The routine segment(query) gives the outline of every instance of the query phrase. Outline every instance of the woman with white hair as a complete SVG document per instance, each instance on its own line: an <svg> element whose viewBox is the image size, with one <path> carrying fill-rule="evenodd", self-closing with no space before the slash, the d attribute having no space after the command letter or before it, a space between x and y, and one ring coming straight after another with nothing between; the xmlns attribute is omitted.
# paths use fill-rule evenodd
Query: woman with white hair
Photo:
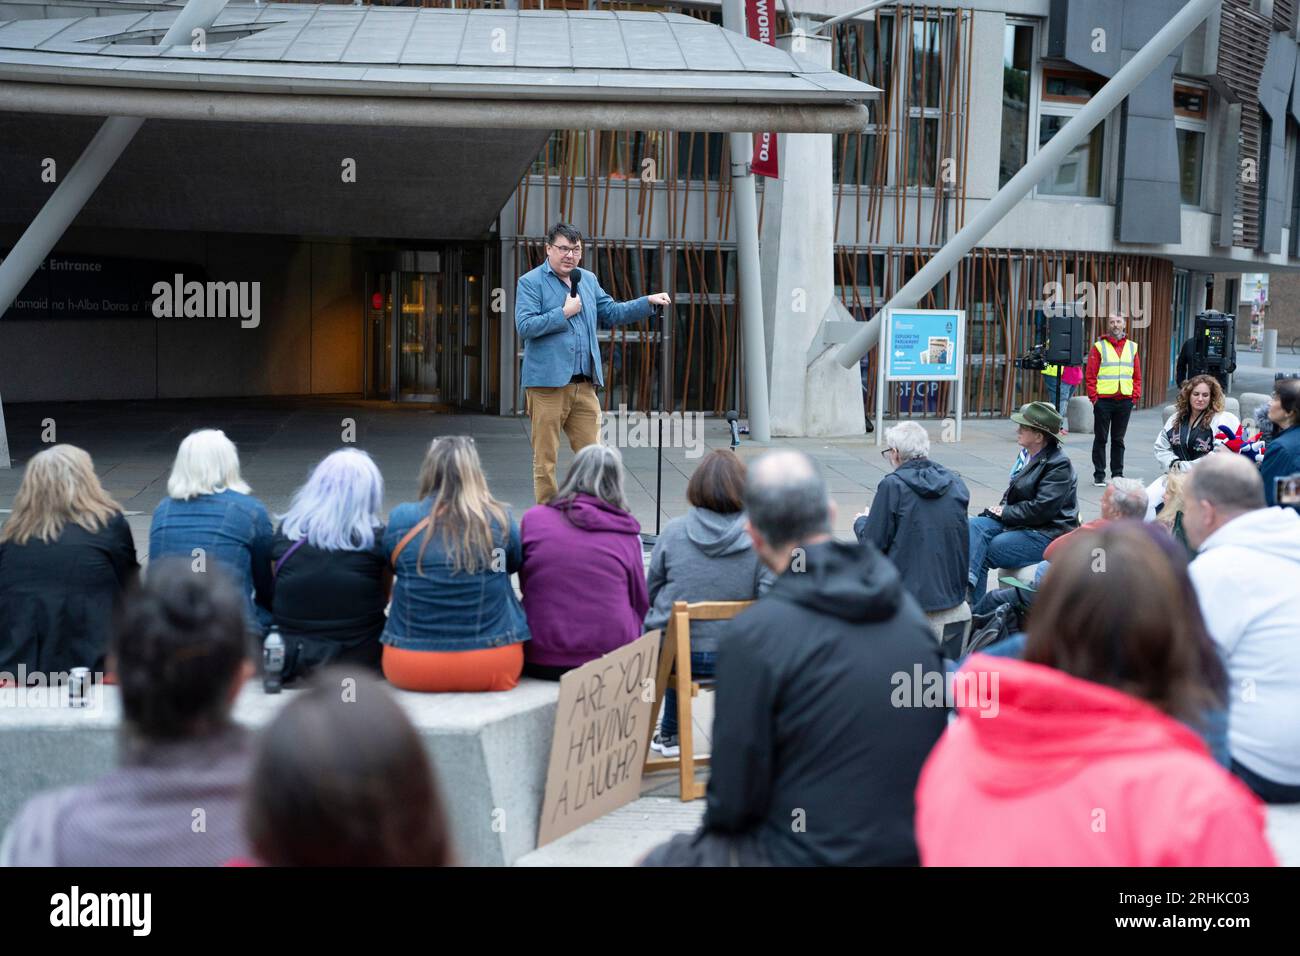
<svg viewBox="0 0 1300 956"><path fill-rule="evenodd" d="M323 459L295 495L274 536L271 554L274 584L273 621L285 641L284 681L292 681L327 663L352 664L379 672L385 617L392 577L383 543L383 479L371 456L357 449L341 449Z"/></svg>
<svg viewBox="0 0 1300 956"><path fill-rule="evenodd" d="M519 577L532 640L526 650L526 675L552 680L639 637L649 604L640 536L640 525L630 512L624 491L622 458L616 448L595 443L580 450L555 495L545 504L528 509L521 522L523 562Z"/></svg>
<svg viewBox="0 0 1300 956"><path fill-rule="evenodd" d="M221 430L205 429L193 432L181 442L167 485L168 496L155 508L150 531L150 561L171 555L189 558L197 571L205 568L208 561L218 561L233 574L245 601L245 616L249 632L260 639L269 627L272 590L271 561L272 527L268 511L242 479L238 454L234 445Z"/></svg>
<svg viewBox="0 0 1300 956"><path fill-rule="evenodd" d="M854 531L859 541L874 544L898 568L904 588L914 595L938 636L942 640L945 625L969 620L969 608L966 603L969 563L968 505L971 495L960 476L929 459L930 441L924 427L913 421L903 421L885 431L883 456L894 471L881 478L871 507L855 518Z"/></svg>
<svg viewBox="0 0 1300 956"><path fill-rule="evenodd" d="M102 489L89 454L74 446L59 443L39 453L29 461L13 502L12 514L0 530L0 670L13 674L20 664L32 672L55 673L82 666L101 671L115 613L123 594L139 572L132 533L119 505Z"/></svg>

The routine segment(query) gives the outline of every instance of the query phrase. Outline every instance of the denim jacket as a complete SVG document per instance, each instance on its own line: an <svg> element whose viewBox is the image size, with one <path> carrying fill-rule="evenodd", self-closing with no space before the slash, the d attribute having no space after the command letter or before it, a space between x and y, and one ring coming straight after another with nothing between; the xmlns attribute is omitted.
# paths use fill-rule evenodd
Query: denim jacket
<svg viewBox="0 0 1300 956"><path fill-rule="evenodd" d="M551 269L549 262L544 263L519 278L516 291L515 318L517 333L525 345L520 387L554 387L568 384L574 375L578 350L584 348L589 352L591 376L597 386L603 387L604 381L596 330L634 323L648 318L655 310L646 297L619 303L612 299L599 284L593 272L575 269L573 274L579 276L579 294L583 302L581 311L570 320L563 315L563 307L570 290Z"/></svg>
<svg viewBox="0 0 1300 956"><path fill-rule="evenodd" d="M425 530L416 535L399 554L395 569L395 582L387 625L381 639L384 644L407 650L458 651L481 649L519 643L531 639L525 615L512 587L510 575L518 570L523 560L518 526L507 511L508 533L493 523L493 542L504 551L504 570L487 569L476 573L455 572L443 547L440 531L436 527L420 562L422 574L415 570ZM433 500L426 499L419 503L402 503L392 511L382 541L389 555L408 531L429 513Z"/></svg>
<svg viewBox="0 0 1300 956"><path fill-rule="evenodd" d="M155 509L149 535L150 561L169 556L179 556L193 560L196 547L204 550L206 559L219 561L232 573L245 598L245 615L251 631L262 636L271 623L272 584L271 567L272 525L266 508L258 499L232 490L181 501L167 496Z"/></svg>

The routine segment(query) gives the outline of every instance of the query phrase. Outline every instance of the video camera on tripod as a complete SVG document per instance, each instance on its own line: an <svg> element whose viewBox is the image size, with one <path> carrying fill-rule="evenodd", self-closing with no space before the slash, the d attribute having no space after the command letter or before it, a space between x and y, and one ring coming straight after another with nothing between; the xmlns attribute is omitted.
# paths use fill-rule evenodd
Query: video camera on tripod
<svg viewBox="0 0 1300 956"><path fill-rule="evenodd" d="M1036 338L1041 338L1046 331L1046 341L1035 345L1023 355L1013 360L1014 366L1018 369L1041 372L1050 365L1063 366L1081 366L1084 362L1084 334L1082 317L1077 315L1074 305L1058 304L1049 311L1042 311L1036 318ZM1056 387L1054 402L1059 408L1061 375L1055 377Z"/></svg>

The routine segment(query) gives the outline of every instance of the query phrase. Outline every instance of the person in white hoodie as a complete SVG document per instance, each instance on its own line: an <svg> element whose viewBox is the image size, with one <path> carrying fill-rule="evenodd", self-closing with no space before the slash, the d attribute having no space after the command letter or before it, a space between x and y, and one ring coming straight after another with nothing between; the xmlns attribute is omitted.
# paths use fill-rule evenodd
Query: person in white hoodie
<svg viewBox="0 0 1300 956"><path fill-rule="evenodd" d="M1164 498L1166 477L1171 470L1182 472L1190 470L1193 464L1216 450L1215 438L1221 425L1235 431L1240 424L1240 418L1225 410L1224 392L1218 381L1209 375L1197 375L1184 382L1175 403L1175 412L1165 421L1154 443L1154 455L1160 467L1160 476L1147 487L1148 505L1146 520L1155 520L1157 508Z"/></svg>
<svg viewBox="0 0 1300 956"><path fill-rule="evenodd" d="M1219 648L1229 675L1229 744L1233 771L1268 803L1300 803L1300 598L1296 597L1300 574L1300 514L1289 508L1265 507L1262 479L1250 461L1235 455L1211 455L1190 472L1184 491L1184 524L1190 544L1200 552L1190 565L1190 574L1209 633Z"/></svg>

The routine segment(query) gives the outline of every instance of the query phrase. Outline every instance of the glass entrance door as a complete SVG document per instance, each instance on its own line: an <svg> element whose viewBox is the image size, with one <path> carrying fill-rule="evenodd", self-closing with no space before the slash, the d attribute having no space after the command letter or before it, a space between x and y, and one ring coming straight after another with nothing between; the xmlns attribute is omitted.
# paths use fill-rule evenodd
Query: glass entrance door
<svg viewBox="0 0 1300 956"><path fill-rule="evenodd" d="M366 274L365 300L366 397L395 401L440 403L485 411L497 400L497 378L494 365L499 348L499 330L494 328L487 301L489 282L487 250L475 247L452 247L433 252L379 254Z"/></svg>
<svg viewBox="0 0 1300 956"><path fill-rule="evenodd" d="M397 285L400 302L400 311L394 332L397 361L395 400L434 402L441 400L444 377L442 357L448 339L440 327L445 311L442 274L436 273L414 273L398 272Z"/></svg>

